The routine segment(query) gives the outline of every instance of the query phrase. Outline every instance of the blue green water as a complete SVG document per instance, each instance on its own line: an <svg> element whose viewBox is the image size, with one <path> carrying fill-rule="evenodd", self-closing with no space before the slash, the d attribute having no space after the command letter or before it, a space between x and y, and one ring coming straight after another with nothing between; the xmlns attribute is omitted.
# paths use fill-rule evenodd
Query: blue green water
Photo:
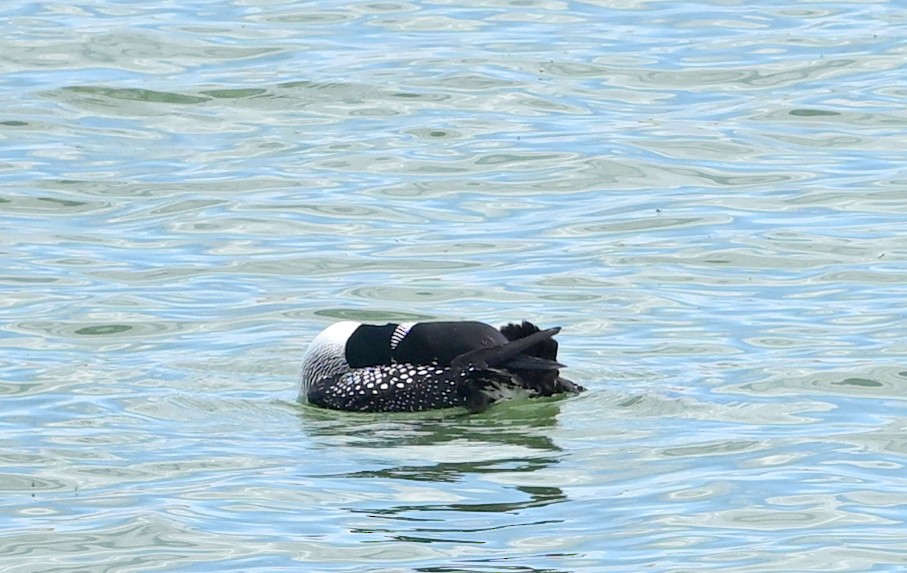
<svg viewBox="0 0 907 573"><path fill-rule="evenodd" d="M0 11L0 571L235 571L595 573L609 571L899 571L907 566L907 344L904 327L907 294L906 13L894 2L412 2L28 2L12 0ZM295 403L299 360L308 340L334 319L384 321L463 318L498 323L523 319L562 328L560 358L588 392L570 399L505 404L480 415L363 416L318 411Z"/></svg>

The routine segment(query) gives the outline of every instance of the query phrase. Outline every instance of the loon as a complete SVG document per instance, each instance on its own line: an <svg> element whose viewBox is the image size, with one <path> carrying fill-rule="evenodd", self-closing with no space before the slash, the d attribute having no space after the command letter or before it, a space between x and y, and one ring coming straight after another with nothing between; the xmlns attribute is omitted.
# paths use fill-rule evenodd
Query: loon
<svg viewBox="0 0 907 573"><path fill-rule="evenodd" d="M330 325L315 337L304 354L300 381L299 400L328 409L367 412L410 412L463 406L472 413L483 411L492 404L517 395L538 396L581 392L585 388L560 376L559 369L565 367L556 360L558 346L553 337L560 331L559 327L542 330L530 322L510 323L498 329L485 323L470 321L425 322L373 325L350 321L342 321Z"/></svg>

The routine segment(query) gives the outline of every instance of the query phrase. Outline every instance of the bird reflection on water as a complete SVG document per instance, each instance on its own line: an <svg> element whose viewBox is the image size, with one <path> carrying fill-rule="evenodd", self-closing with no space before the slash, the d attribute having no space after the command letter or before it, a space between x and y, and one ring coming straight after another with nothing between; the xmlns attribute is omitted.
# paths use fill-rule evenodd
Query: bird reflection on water
<svg viewBox="0 0 907 573"><path fill-rule="evenodd" d="M368 490L392 492L387 496L380 495L344 508L356 523L346 531L368 543L405 542L482 547L489 543L489 531L512 527L557 528L560 523L535 510L568 501L567 493L550 481L563 454L554 440L561 399L507 403L480 415L396 415L330 414L311 408L301 408L300 419L311 440L335 456L346 447L357 451L353 456L361 461L363 449L370 453L371 466L334 474L318 476L325 480L370 480ZM465 561L450 571L490 571L488 564L472 570ZM494 570L539 571L512 563L505 567L494 565ZM485 558L468 559L474 565L489 561ZM433 489L432 484L446 484L441 488Z"/></svg>

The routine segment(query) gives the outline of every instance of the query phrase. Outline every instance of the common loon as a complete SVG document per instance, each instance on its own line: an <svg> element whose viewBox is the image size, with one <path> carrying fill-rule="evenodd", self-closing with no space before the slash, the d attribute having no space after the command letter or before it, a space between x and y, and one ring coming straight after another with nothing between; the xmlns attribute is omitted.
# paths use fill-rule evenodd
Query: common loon
<svg viewBox="0 0 907 573"><path fill-rule="evenodd" d="M585 388L560 376L559 369L565 367L556 361L558 345L553 337L561 328L541 330L532 323L508 324L499 330L485 323L469 321L447 322L430 322L372 325L351 321L343 321L330 325L315 337L304 354L300 382L299 399L324 408L366 412L408 412L465 406L470 412L482 411L492 404L515 395L538 396L581 392Z"/></svg>

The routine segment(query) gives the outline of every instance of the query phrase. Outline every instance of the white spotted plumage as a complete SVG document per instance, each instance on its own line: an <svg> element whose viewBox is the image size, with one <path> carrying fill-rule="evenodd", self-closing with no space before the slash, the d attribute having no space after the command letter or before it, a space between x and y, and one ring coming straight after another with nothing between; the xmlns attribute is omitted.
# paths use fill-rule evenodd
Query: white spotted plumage
<svg viewBox="0 0 907 573"><path fill-rule="evenodd" d="M319 379L310 387L310 401L319 405L336 409L366 411L411 411L466 406L466 401L460 387L470 382L471 376L469 370L458 370L449 367L443 368L436 365L393 364L358 368L336 376ZM356 390L363 387L369 391Z"/></svg>

